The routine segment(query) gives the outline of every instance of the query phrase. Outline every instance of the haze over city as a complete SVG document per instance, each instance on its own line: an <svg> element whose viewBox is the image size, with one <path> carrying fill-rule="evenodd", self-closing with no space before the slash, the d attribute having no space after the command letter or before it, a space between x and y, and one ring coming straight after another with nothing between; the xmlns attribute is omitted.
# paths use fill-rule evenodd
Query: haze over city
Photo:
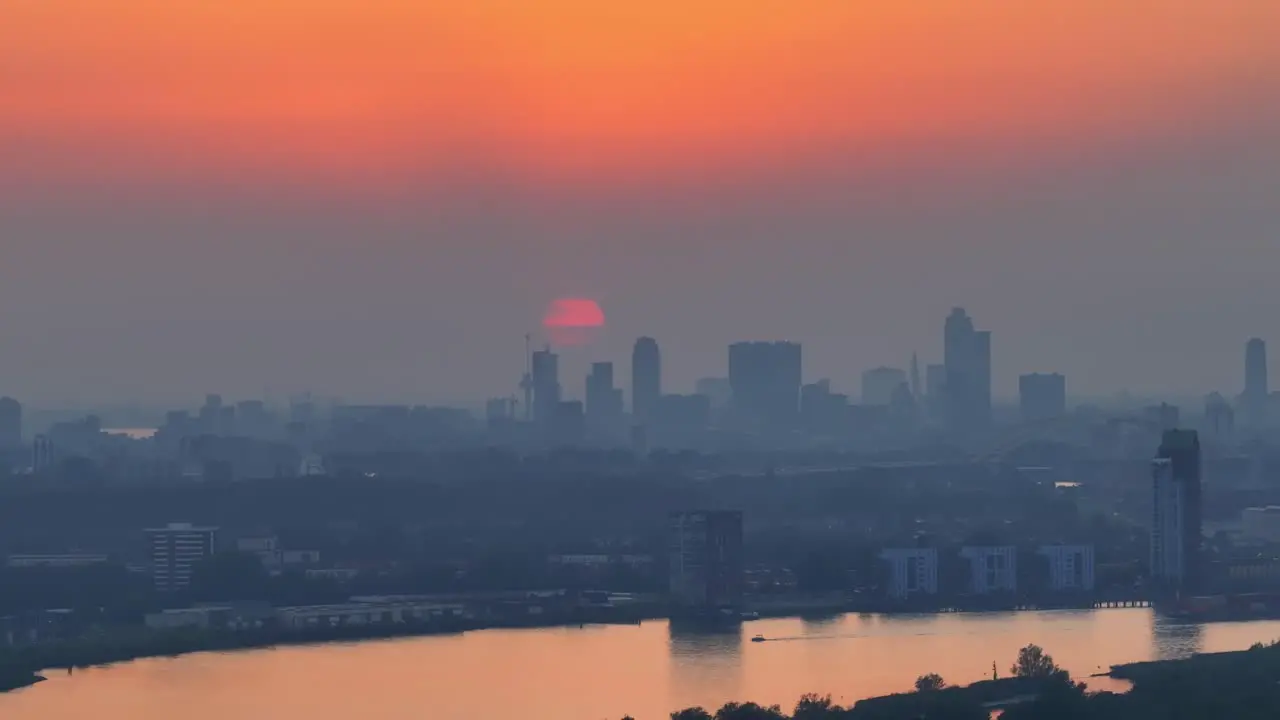
<svg viewBox="0 0 1280 720"><path fill-rule="evenodd" d="M360 401L471 402L511 390L523 369L522 343L557 297L594 298L608 319L581 359L624 359L637 335L661 340L669 387L691 391L695 378L724 372L725 346L734 340L787 338L805 344L805 381L826 377L848 390L865 368L939 356L942 317L961 304L993 332L995 395L1012 399L1021 372L1063 371L1074 394L1237 392L1240 344L1249 336L1280 335L1276 195L1280 174L1280 10L1271 0L1034 3L999 1L878 3L841 0L607 4L571 1L434 3L126 3L21 0L6 3L0 23L0 347L3 390L35 406L185 402L210 389L239 397L313 390Z"/></svg>
<svg viewBox="0 0 1280 720"><path fill-rule="evenodd" d="M455 720L1276 720L1280 708L1280 282L1280 0L0 0L0 718L130 720Z"/></svg>

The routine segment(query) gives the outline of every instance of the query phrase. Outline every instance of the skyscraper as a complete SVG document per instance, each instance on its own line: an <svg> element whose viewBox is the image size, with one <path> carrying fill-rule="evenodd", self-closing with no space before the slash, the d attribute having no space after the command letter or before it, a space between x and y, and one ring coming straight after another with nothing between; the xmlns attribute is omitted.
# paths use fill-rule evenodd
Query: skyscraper
<svg viewBox="0 0 1280 720"><path fill-rule="evenodd" d="M788 427L796 422L798 414L799 394L802 382L802 345L790 342L740 342L729 346L729 374L735 413L751 422L774 427Z"/></svg>
<svg viewBox="0 0 1280 720"><path fill-rule="evenodd" d="M536 351L532 354L531 361L532 366L531 377L533 400L533 420L544 424L551 421L556 415L561 396L561 387L558 376L558 356L547 348L541 351Z"/></svg>
<svg viewBox="0 0 1280 720"><path fill-rule="evenodd" d="M651 337L641 337L634 344L632 359L632 414L638 422L645 423L651 419L662 393L661 374L661 357L658 343Z"/></svg>
<svg viewBox="0 0 1280 720"><path fill-rule="evenodd" d="M669 517L669 563L671 600L677 605L693 610L711 610L736 607L741 603L744 582L743 537L743 514L736 511L676 512Z"/></svg>
<svg viewBox="0 0 1280 720"><path fill-rule="evenodd" d="M1026 422L1035 422L1055 419L1064 415L1066 411L1066 378L1058 373L1048 374L1034 373L1021 375L1019 379L1019 396L1022 419Z"/></svg>
<svg viewBox="0 0 1280 720"><path fill-rule="evenodd" d="M964 431L989 426L991 419L991 336L989 331L978 331L964 309L957 307L952 310L944 326L945 412L952 431Z"/></svg>
<svg viewBox="0 0 1280 720"><path fill-rule="evenodd" d="M1157 455L1152 464L1153 490L1153 516L1150 541L1150 577L1167 592L1198 591L1201 578L1201 461L1198 434L1191 430L1169 430L1164 433Z"/></svg>
<svg viewBox="0 0 1280 720"><path fill-rule="evenodd" d="M614 367L612 362L597 362L592 364L591 371L586 380L586 423L590 432L598 438L606 438L618 435L622 429L623 406L622 391L614 386Z"/></svg>
<svg viewBox="0 0 1280 720"><path fill-rule="evenodd" d="M8 397L0 398L0 450L12 450L22 446L22 406L18 401Z"/></svg>
<svg viewBox="0 0 1280 720"><path fill-rule="evenodd" d="M1266 409L1269 392L1268 373L1265 340L1254 338L1247 341L1245 356L1245 385L1241 403L1248 424L1253 427L1259 427L1266 424Z"/></svg>

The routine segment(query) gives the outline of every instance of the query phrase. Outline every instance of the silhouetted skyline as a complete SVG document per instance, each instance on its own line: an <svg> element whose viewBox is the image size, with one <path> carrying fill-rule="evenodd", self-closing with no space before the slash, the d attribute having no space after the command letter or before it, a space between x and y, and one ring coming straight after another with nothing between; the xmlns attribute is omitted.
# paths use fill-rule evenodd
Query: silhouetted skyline
<svg viewBox="0 0 1280 720"><path fill-rule="evenodd" d="M663 343L664 385L682 392L720 365L724 345L745 338L791 338L805 345L805 377L852 389L864 369L939 357L938 309L961 304L999 337L992 393L1012 399L1020 371L1054 367L1079 394L1203 392L1238 388L1240 342L1278 334L1274 189L1280 182L1280 21L1270 0L1218 4L1172 0L1158 13L1113 3L968 3L962 12L943 0L863 5L831 0L773 8L637 4L633 23L613 23L586 4L555 1L532 9L334 2L307 8L317 21L300 31L294 6L268 1L208 14L166 3L85 21L83 8L55 0L7 9L2 42L0 164L0 390L38 406L134 401L163 406L215 387L237 397L315 391L359 400L461 402L485 397L519 369L521 341L557 297L599 300L608 322L579 364L614 359L622 378L633 338L651 334ZM450 44L421 41L437 27L452 27Z"/></svg>

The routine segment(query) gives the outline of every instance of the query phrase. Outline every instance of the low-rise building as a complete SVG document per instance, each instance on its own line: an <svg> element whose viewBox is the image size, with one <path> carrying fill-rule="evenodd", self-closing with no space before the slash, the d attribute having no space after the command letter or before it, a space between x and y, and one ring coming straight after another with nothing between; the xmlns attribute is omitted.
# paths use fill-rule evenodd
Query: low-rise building
<svg viewBox="0 0 1280 720"><path fill-rule="evenodd" d="M63 568L82 567L105 564L110 560L106 554L75 553L66 553L64 554L16 554L8 556L6 564L9 568L31 568L35 567L52 568Z"/></svg>
<svg viewBox="0 0 1280 720"><path fill-rule="evenodd" d="M353 603L279 608L276 612L276 618L281 627L293 629L387 624L426 623L461 620L466 616L464 605L420 602L390 602L386 603Z"/></svg>

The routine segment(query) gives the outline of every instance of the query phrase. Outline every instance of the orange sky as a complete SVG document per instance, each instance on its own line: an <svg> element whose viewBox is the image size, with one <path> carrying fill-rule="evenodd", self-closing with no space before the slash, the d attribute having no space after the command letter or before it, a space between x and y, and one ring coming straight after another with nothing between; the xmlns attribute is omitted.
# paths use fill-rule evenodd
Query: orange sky
<svg viewBox="0 0 1280 720"><path fill-rule="evenodd" d="M1163 132L1211 118L1218 102L1248 102L1253 86L1275 82L1280 64L1280 8L1274 0L750 0L681 0L611 3L594 0L466 0L462 2L339 0L7 0L0 11L0 144L34 176L74 178L253 172L255 177L454 172L467 167L522 176L600 178L653 171L764 166L868 152L881 157L909 156L924 142L1048 138L1087 141Z"/></svg>

